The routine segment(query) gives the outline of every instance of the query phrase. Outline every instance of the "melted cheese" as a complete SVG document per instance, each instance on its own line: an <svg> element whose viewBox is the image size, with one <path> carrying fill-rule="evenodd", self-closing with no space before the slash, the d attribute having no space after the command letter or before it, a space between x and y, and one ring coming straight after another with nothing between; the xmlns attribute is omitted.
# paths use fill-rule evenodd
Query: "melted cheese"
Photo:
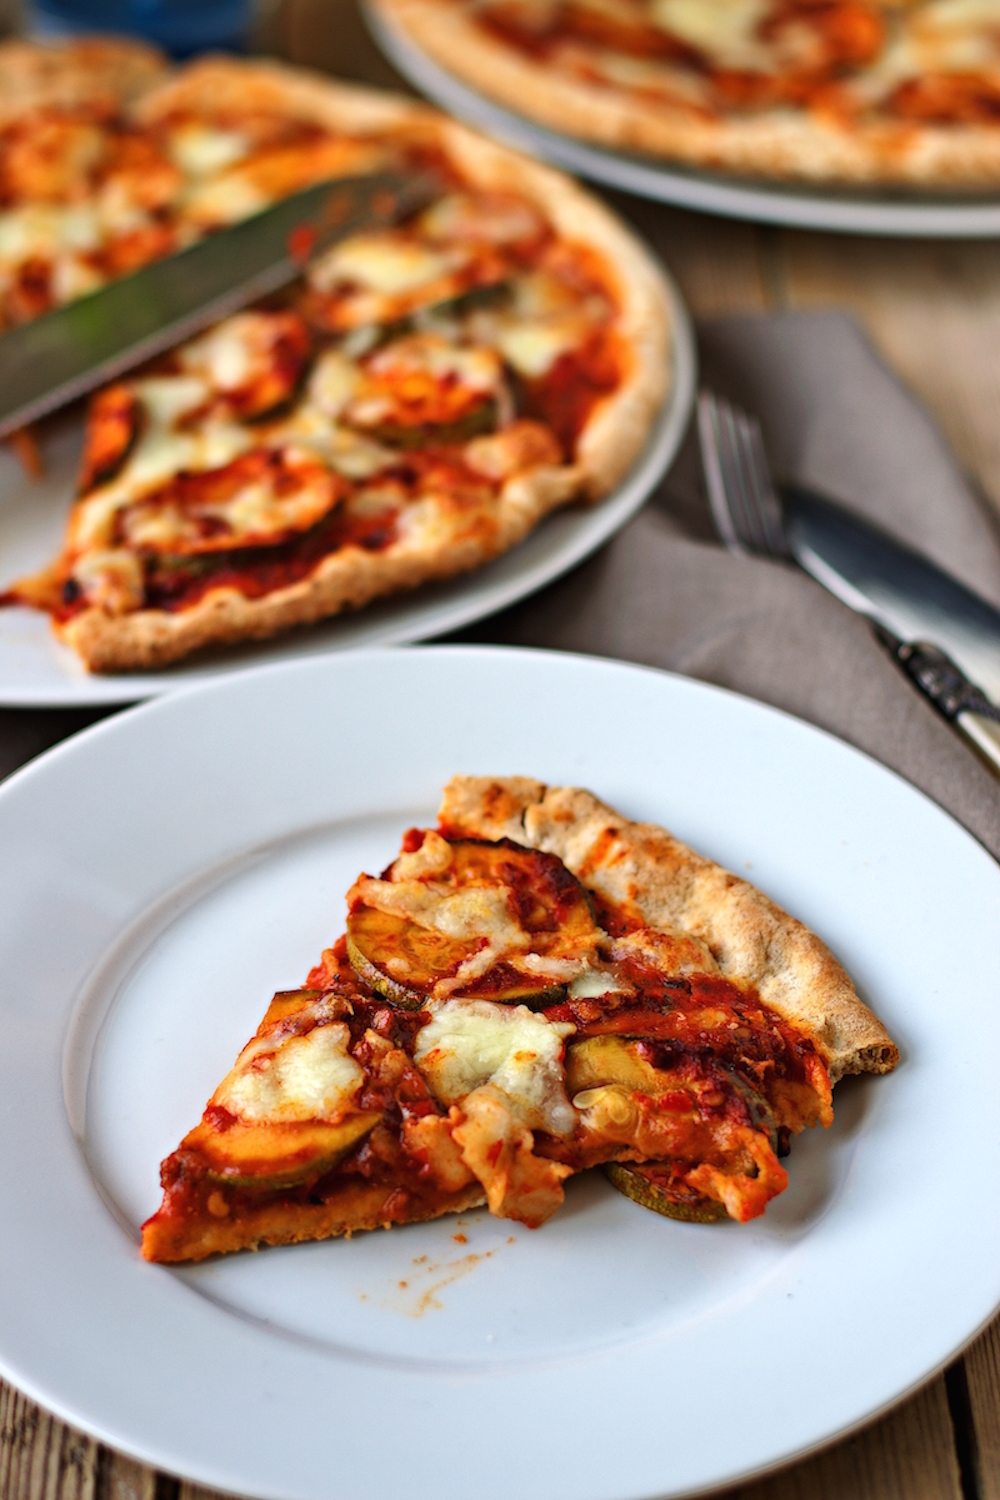
<svg viewBox="0 0 1000 1500"><path fill-rule="evenodd" d="M169 135L168 149L172 159L186 176L206 177L232 166L248 153L249 143L247 137L238 131L191 121L174 128Z"/></svg>
<svg viewBox="0 0 1000 1500"><path fill-rule="evenodd" d="M520 374L530 379L544 377L559 359L579 344L586 330L579 321L567 321L547 324L526 322L522 323L513 322L499 325L497 332L497 345L505 360Z"/></svg>
<svg viewBox="0 0 1000 1500"><path fill-rule="evenodd" d="M185 212L200 225L209 226L229 224L250 216L264 208L269 201L268 194L248 177L237 170L230 174L212 179L190 191L183 205Z"/></svg>
<svg viewBox="0 0 1000 1500"><path fill-rule="evenodd" d="M134 381L132 387L141 402L146 420L138 438L117 475L79 502L73 516L73 543L86 548L106 545L116 513L182 470L202 470L222 466L254 443L251 432L233 423L217 421L197 425L188 430L175 431L177 419L201 406L210 395L206 383L195 376L164 376Z"/></svg>
<svg viewBox="0 0 1000 1500"><path fill-rule="evenodd" d="M43 203L28 203L0 213L0 263L16 265L33 256L49 258L71 251L86 251L96 249L103 240L103 230L99 213L94 204L62 205Z"/></svg>
<svg viewBox="0 0 1000 1500"><path fill-rule="evenodd" d="M261 344L266 346L267 318L259 314L247 313L226 319L208 333L184 346L179 356L183 368L203 375L214 389L224 391L236 389L244 385L253 377Z"/></svg>
<svg viewBox="0 0 1000 1500"><path fill-rule="evenodd" d="M451 1105L484 1085L493 1085L515 1104L518 1119L526 1126L562 1136L576 1128L577 1116L564 1092L563 1039L576 1030L571 1023L552 1023L522 1006L512 1006L483 1001L446 1001L432 1007L432 1019L419 1031L413 1057L439 1101Z"/></svg>
<svg viewBox="0 0 1000 1500"><path fill-rule="evenodd" d="M773 53L757 36L758 27L771 7L770 0L651 0L650 17L654 24L706 55L714 63L735 68L767 68L773 60Z"/></svg>
<svg viewBox="0 0 1000 1500"><path fill-rule="evenodd" d="M213 1097L213 1101L246 1121L265 1123L275 1121L336 1120L348 1112L364 1076L361 1068L348 1053L349 1029L341 1022L316 1027L303 1036L292 1036L273 1049L268 1038L259 1039L245 1048L235 1067Z"/></svg>
<svg viewBox="0 0 1000 1500"><path fill-rule="evenodd" d="M493 954L526 948L529 942L528 934L511 913L508 889L501 885L477 886L470 885L454 889L419 880L385 881L362 876L353 889L357 896L375 909L406 918L423 928L436 930L449 937L461 940L481 939Z"/></svg>
<svg viewBox="0 0 1000 1500"><path fill-rule="evenodd" d="M391 296L412 292L446 275L464 257L399 236L374 232L355 236L344 240L310 266L309 279L319 290L330 290L339 284L350 283L369 291Z"/></svg>

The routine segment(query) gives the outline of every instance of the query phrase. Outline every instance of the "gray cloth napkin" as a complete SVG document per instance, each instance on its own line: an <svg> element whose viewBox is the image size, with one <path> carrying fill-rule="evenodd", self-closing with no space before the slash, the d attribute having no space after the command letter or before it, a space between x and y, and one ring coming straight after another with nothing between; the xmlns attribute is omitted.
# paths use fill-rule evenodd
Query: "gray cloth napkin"
<svg viewBox="0 0 1000 1500"><path fill-rule="evenodd" d="M869 626L788 564L728 555L714 539L691 441L664 487L615 541L570 576L461 638L586 652L676 670L747 694L826 728L896 770L937 801L1000 858L1000 784L926 702L877 643ZM935 558L1000 605L1000 534L986 503L973 494L927 413L886 369L851 318L835 313L790 313L773 316L728 318L708 323L699 331L703 383L735 398L760 416L775 469L843 499Z"/></svg>

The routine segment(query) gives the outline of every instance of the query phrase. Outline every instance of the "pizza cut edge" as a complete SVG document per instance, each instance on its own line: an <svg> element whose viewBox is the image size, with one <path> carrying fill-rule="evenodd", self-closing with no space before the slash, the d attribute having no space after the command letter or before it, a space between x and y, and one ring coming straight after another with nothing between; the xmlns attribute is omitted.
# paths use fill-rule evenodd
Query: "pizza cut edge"
<svg viewBox="0 0 1000 1500"><path fill-rule="evenodd" d="M302 990L276 994L261 1025L209 1102L201 1121L163 1163L164 1202L143 1227L142 1253L150 1261L175 1261L427 1220L478 1206L536 1228L558 1208L567 1175L605 1164L620 1191L679 1219L754 1218L788 1181L775 1153L792 1132L831 1120L830 1090L845 1073L888 1073L900 1059L897 1047L822 940L754 888L654 825L631 822L583 789L548 787L530 778L458 777L445 787L437 832L412 830L403 840L403 852L380 878L361 876L349 894L348 936L326 952ZM511 900L522 914L536 899L558 918L525 956L502 946ZM469 955L464 994L452 976L421 992L408 988L428 952L453 951L457 932ZM587 999L654 971L654 1003L646 1016L623 996ZM726 1027L760 1027L736 1048L751 1061L737 1077ZM388 967L373 963L365 933L390 932ZM448 866L471 859L466 885L448 885ZM447 937L433 925L439 900L448 907ZM504 869L499 916L489 871ZM662 1008L677 1009L681 1024L664 1027ZM692 1155L677 1168L668 1148Z"/></svg>
<svg viewBox="0 0 1000 1500"><path fill-rule="evenodd" d="M147 123L177 111L277 111L349 132L398 132L439 144L458 164L471 187L520 193L540 207L559 235L597 251L617 302L615 330L628 361L618 385L595 408L580 435L572 463L539 464L513 474L499 489L491 527L445 537L414 537L390 555L351 548L327 555L308 576L251 598L230 585L213 588L187 607L174 611L146 608L114 615L98 607L83 609L58 626L60 637L78 653L88 670L107 673L163 667L208 647L264 639L365 605L380 598L471 571L516 546L555 510L574 500L598 501L611 491L641 457L672 384L672 316L663 278L648 253L614 215L561 174L497 145L419 104L367 89L333 82L278 64L211 58L186 68L144 96L136 112Z"/></svg>
<svg viewBox="0 0 1000 1500"><path fill-rule="evenodd" d="M728 117L688 108L671 109L667 101L587 82L543 65L490 37L469 14L453 6L445 20L440 0L370 0L376 12L446 69L485 95L555 131L618 150L641 152L714 173L806 183L960 191L990 191L1000 179L1000 132L985 124L872 120L844 126L824 113L775 109L758 114L735 112Z"/></svg>

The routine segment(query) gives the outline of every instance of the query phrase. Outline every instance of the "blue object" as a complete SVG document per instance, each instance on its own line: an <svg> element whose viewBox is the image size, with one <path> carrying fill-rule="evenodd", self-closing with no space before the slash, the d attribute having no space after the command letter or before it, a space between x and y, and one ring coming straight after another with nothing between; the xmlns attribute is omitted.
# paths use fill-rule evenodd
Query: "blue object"
<svg viewBox="0 0 1000 1500"><path fill-rule="evenodd" d="M25 19L28 32L40 37L68 37L83 33L110 33L136 36L158 46L179 59L206 50L242 50L247 44L252 15L252 0L33 0L27 5Z"/></svg>

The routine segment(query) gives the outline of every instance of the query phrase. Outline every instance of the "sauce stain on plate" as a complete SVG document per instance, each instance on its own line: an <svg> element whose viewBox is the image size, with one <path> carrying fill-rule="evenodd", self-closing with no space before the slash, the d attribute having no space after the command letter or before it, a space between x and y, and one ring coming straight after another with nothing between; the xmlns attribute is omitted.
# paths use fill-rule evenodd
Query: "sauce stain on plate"
<svg viewBox="0 0 1000 1500"><path fill-rule="evenodd" d="M426 1254L417 1255L411 1260L412 1273L396 1282L392 1292L382 1297L370 1292L359 1292L359 1301L377 1300L382 1307L408 1317L419 1318L433 1310L442 1310L445 1304L440 1295L445 1289L467 1276L480 1265L494 1257L499 1247L487 1250L467 1252L453 1259L433 1259ZM455 1245L466 1246L469 1242L469 1236L461 1228L450 1236ZM506 1244L514 1244L516 1236L507 1236Z"/></svg>

